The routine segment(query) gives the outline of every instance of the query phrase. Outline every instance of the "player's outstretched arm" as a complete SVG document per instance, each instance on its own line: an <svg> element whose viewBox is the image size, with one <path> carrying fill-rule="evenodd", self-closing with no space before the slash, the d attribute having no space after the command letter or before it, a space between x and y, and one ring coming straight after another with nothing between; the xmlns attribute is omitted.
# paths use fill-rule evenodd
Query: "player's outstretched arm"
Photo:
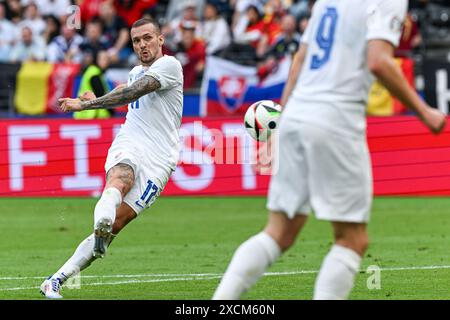
<svg viewBox="0 0 450 320"><path fill-rule="evenodd" d="M389 91L394 96L400 100L404 105L416 112L418 116L421 120L432 132L436 134L442 131L445 126L446 121L446 117L442 112L427 105L419 96L414 89L410 87L403 75L400 68L394 60L394 48L392 44L384 40L370 40L368 43L368 66L370 70Z"/></svg>
<svg viewBox="0 0 450 320"><path fill-rule="evenodd" d="M152 77L146 75L129 86L125 86L119 87L101 97L86 101L82 101L79 99L75 99L65 98L59 99L60 107L64 112L88 110L93 109L112 108L121 106L135 101L141 97L160 88L160 83Z"/></svg>
<svg viewBox="0 0 450 320"><path fill-rule="evenodd" d="M97 98L95 94L91 91L86 91L78 98L82 101L89 101ZM119 84L119 85L115 87L112 91L120 89L127 87L127 84Z"/></svg>

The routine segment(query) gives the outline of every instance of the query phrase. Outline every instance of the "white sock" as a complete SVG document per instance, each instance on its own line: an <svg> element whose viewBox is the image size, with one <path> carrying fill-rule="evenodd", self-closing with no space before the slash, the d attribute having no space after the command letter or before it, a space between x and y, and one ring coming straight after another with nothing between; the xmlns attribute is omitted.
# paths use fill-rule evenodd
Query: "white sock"
<svg viewBox="0 0 450 320"><path fill-rule="evenodd" d="M354 278L360 266L361 258L356 252L348 248L335 244L323 261L319 274L316 280L313 300L342 300L347 299L354 284Z"/></svg>
<svg viewBox="0 0 450 320"><path fill-rule="evenodd" d="M120 205L122 201L122 197L121 193L118 189L113 187L108 187L110 188L105 189L101 197L97 203L94 212L94 229L97 222L102 218L106 217L110 218L113 223L114 223L116 216L116 210Z"/></svg>
<svg viewBox="0 0 450 320"><path fill-rule="evenodd" d="M265 271L281 254L281 249L274 239L265 232L262 232L245 241L236 251L213 297L213 300L234 300L239 299L241 295L253 285L262 276Z"/></svg>
<svg viewBox="0 0 450 320"><path fill-rule="evenodd" d="M94 239L94 234L92 234L81 242L75 251L71 258L69 258L65 264L51 277L54 279L59 278L63 284L67 279L77 274L86 268L96 259L93 255ZM112 236L107 244L108 246L115 237L116 236Z"/></svg>

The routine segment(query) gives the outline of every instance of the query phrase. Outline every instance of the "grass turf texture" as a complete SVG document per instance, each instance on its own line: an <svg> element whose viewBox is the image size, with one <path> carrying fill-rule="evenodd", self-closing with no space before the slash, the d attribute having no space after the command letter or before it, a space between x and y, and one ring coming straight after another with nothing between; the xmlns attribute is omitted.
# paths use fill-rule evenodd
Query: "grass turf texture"
<svg viewBox="0 0 450 320"><path fill-rule="evenodd" d="M122 231L110 248L105 259L95 262L82 273L81 290L62 289L66 299L210 299L237 246L264 226L267 218L264 198L198 198L192 197L179 198L161 197L150 210L146 211ZM361 269L365 270L370 264L384 268L406 268L406 270L381 270L381 290L368 290L366 283L371 274L361 271L358 275L350 299L450 299L450 268L414 269L410 267L437 266L450 266L449 246L450 198L376 198L374 203L369 231L371 244L364 258ZM0 200L0 299L41 299L37 289L44 277L56 271L74 251L76 247L92 230L95 199L68 198L64 199L4 199ZM297 272L293 274L280 274L264 276L243 299L311 299L316 273L332 242L330 223L311 218L294 246L267 271L272 273ZM4 289L22 288L16 291Z"/></svg>

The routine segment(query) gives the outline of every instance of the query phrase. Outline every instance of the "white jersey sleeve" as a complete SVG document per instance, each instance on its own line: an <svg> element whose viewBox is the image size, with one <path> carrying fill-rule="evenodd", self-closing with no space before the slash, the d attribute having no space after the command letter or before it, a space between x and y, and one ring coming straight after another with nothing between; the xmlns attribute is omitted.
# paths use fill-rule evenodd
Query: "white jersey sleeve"
<svg viewBox="0 0 450 320"><path fill-rule="evenodd" d="M406 16L408 4L407 0L377 0L374 4L369 6L367 10L368 17L367 22L367 34L366 39L369 40L379 39L386 40L393 44L396 48L398 46L404 20Z"/></svg>
<svg viewBox="0 0 450 320"><path fill-rule="evenodd" d="M165 90L174 88L182 83L183 79L182 68L180 64L174 57L170 56L163 56L163 57L155 61L145 73L145 74L150 76L154 78L159 82L161 86L159 90Z"/></svg>

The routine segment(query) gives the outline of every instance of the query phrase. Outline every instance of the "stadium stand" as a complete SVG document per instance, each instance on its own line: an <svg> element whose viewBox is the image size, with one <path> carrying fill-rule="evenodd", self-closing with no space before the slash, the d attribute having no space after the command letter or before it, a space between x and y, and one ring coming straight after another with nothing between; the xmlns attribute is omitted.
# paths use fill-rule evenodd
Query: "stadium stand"
<svg viewBox="0 0 450 320"><path fill-rule="evenodd" d="M113 74L123 76L109 79L112 85L119 83L136 61L127 31L133 19L140 17L152 17L160 23L166 39L166 52L176 55L186 66L186 72L195 74L186 87L186 95L199 95L203 80L204 62L202 58L199 63L188 60L204 56L215 56L245 66L256 67L261 80L277 67L277 63L283 56L292 54L307 23L314 0L239 0L232 2L224 0L151 0L139 1L117 0L60 0L56 1L38 0L9 0L0 2L0 60L2 66L0 96L0 117L20 116L15 105L15 82L23 62L43 60L55 66L49 77L59 64L79 64L80 73L68 82L73 86L70 92L77 93L82 70L99 50L107 51L110 59L109 64ZM415 78L421 80L428 71L423 69L432 61L450 63L450 4L446 1L411 0L410 5L410 14L405 26L405 32L402 43L397 53L398 58L412 59L405 64L413 67ZM284 39L285 27L281 24L287 14L295 19L296 27L294 38ZM183 39L183 34L190 38L190 32L182 32L183 26L195 24L195 57L189 52L193 50L184 47L193 41ZM81 19L80 28L74 29L69 27L73 19ZM221 34L221 41L214 41L215 34ZM199 104L199 98L193 98L188 100ZM417 90L424 90L420 84ZM195 67L189 67L193 62Z"/></svg>

